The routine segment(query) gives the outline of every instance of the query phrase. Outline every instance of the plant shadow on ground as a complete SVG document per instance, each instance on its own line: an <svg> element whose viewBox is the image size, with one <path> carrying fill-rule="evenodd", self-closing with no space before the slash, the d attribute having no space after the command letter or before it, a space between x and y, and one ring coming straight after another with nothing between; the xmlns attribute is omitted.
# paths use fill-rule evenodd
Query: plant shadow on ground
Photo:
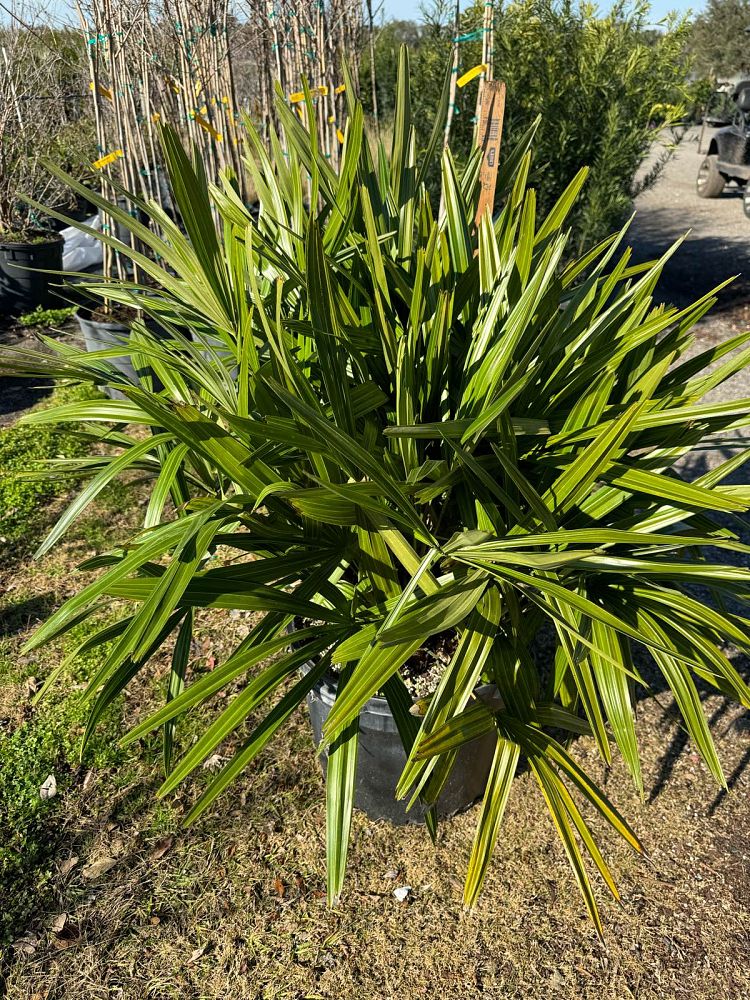
<svg viewBox="0 0 750 1000"><path fill-rule="evenodd" d="M58 595L54 592L49 592L25 598L13 603L6 603L0 606L0 638L14 635L20 632L27 632L31 624L44 620L58 605Z"/></svg>
<svg viewBox="0 0 750 1000"><path fill-rule="evenodd" d="M678 252L667 262L656 290L657 300L662 300L684 307L723 282L732 279L728 287L724 288L712 310L714 316L747 303L750 296L750 245L746 239L732 238L722 235L688 232L689 226L684 214L676 215L674 205L667 204L662 207L650 205L647 211L640 211L629 237L634 246L634 262L659 258L676 241L688 235ZM719 201L737 201L738 227L742 225L742 194L738 189L726 188Z"/></svg>
<svg viewBox="0 0 750 1000"><path fill-rule="evenodd" d="M17 413L35 405L51 394L53 390L53 383L40 380L35 385L30 385L28 379L16 378L4 376L0 378L0 424L8 414Z"/></svg>

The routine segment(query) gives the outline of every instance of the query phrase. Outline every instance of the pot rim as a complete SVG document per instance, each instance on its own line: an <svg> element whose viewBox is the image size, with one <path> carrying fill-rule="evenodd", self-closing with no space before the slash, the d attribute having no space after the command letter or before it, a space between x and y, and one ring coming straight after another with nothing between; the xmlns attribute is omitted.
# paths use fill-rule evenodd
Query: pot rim
<svg viewBox="0 0 750 1000"><path fill-rule="evenodd" d="M338 684L338 676L331 671L327 671L314 685L310 692L316 692L327 701L334 702ZM386 698L379 695L373 695L363 706L361 711L380 716L393 716ZM487 701L497 696L498 690L495 684L490 682L476 685L473 690L474 694ZM299 668L301 673L306 674L314 667L313 660L308 660ZM412 697L412 705L417 703Z"/></svg>
<svg viewBox="0 0 750 1000"><path fill-rule="evenodd" d="M93 310L81 306L74 314L75 319L80 323L85 323L96 327L113 331L121 331L130 332L131 326L118 321L106 321L96 320L92 318Z"/></svg>
<svg viewBox="0 0 750 1000"><path fill-rule="evenodd" d="M64 239L60 233L46 230L29 230L30 236L43 236L47 238L42 241L36 239L32 241L5 239L0 231L0 249L45 247L55 245L64 242Z"/></svg>

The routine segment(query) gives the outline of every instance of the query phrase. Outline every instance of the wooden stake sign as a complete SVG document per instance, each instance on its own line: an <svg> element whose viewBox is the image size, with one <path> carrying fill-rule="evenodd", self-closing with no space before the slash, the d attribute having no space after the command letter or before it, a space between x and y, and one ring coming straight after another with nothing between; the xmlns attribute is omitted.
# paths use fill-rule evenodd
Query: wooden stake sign
<svg viewBox="0 0 750 1000"><path fill-rule="evenodd" d="M479 125L477 136L477 144L484 151L480 171L480 193L475 222L477 226L487 207L492 212L496 187L504 112L506 87L504 82L492 80L484 80Z"/></svg>

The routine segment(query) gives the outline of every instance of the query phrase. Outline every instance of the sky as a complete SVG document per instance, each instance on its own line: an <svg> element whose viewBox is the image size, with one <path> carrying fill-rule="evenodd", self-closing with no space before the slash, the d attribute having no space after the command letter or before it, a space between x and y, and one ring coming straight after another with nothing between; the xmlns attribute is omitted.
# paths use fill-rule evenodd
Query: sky
<svg viewBox="0 0 750 1000"><path fill-rule="evenodd" d="M411 19L418 20L420 16L420 7L423 0L373 0L373 10L379 10L387 18ZM695 0L691 3L687 0L651 0L653 22L656 23L670 11L675 10L682 12L690 10L698 13L703 7L706 0ZM71 21L71 16L69 9L71 5L64 0L51 0L47 7L53 19L59 21ZM611 6L611 0L598 0L599 7L604 11ZM461 0L462 9L469 5L470 0ZM0 23L4 19L0 9ZM12 4L6 0L7 6Z"/></svg>
<svg viewBox="0 0 750 1000"><path fill-rule="evenodd" d="M421 0L382 0L382 8L387 18L411 19L418 20ZM682 12L690 10L696 13L704 7L704 0L696 0L692 4L686 0L652 0L651 4L654 22L657 22L669 12L675 10ZM599 5L603 10L610 6L607 0L599 0ZM469 5L465 0L461 0L462 8ZM374 9L377 5L377 0L374 0Z"/></svg>

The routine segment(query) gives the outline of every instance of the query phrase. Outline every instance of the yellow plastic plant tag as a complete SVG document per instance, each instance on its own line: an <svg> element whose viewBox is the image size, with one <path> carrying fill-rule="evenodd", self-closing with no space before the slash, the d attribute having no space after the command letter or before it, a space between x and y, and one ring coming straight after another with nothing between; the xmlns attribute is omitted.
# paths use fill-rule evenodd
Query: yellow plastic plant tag
<svg viewBox="0 0 750 1000"><path fill-rule="evenodd" d="M97 89L99 95L106 98L112 102L112 91L100 84L98 84ZM89 85L89 87L92 92L94 91L94 84L92 80Z"/></svg>
<svg viewBox="0 0 750 1000"><path fill-rule="evenodd" d="M311 96L327 96L329 91L329 87L322 85L312 89L310 90ZM305 96L303 91L295 92L289 95L289 102L293 104L302 102Z"/></svg>
<svg viewBox="0 0 750 1000"><path fill-rule="evenodd" d="M212 136L215 140L220 142L223 138L222 133L218 132L213 126L213 125L204 118L198 113L194 113L194 119L201 128Z"/></svg>
<svg viewBox="0 0 750 1000"><path fill-rule="evenodd" d="M346 89L346 84L342 84L335 88L335 89L334 93L337 95L343 93Z"/></svg>
<svg viewBox="0 0 750 1000"><path fill-rule="evenodd" d="M487 64L478 64L462 75L457 81L457 87L461 88L478 76L487 72L488 67Z"/></svg>
<svg viewBox="0 0 750 1000"><path fill-rule="evenodd" d="M337 136L338 140L342 145L344 142L344 134L341 129L337 129Z"/></svg>
<svg viewBox="0 0 750 1000"><path fill-rule="evenodd" d="M93 162L92 166L96 169L102 169L124 156L123 149L117 149L105 155Z"/></svg>

